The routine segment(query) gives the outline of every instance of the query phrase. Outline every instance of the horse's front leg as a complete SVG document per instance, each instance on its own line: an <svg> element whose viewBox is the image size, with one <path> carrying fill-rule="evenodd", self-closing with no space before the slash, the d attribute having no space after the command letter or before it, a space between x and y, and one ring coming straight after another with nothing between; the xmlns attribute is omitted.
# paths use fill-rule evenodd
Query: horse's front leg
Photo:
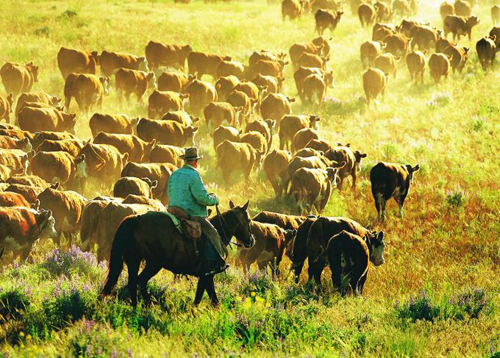
<svg viewBox="0 0 500 358"><path fill-rule="evenodd" d="M219 301L217 295L215 291L214 278L214 276L209 276L205 279L207 279L206 288L208 294L212 302L213 307L214 306L218 306L219 305Z"/></svg>
<svg viewBox="0 0 500 358"><path fill-rule="evenodd" d="M204 293L207 287L207 278L205 277L200 277L198 281L195 297L194 304L197 305L200 303Z"/></svg>
<svg viewBox="0 0 500 358"><path fill-rule="evenodd" d="M150 296L147 290L147 284L150 279L158 273L161 269L161 265L156 265L149 262L148 263L147 261L146 266L142 272L140 274L138 278L138 283L140 287L140 291L141 295L147 304L151 303L150 302Z"/></svg>

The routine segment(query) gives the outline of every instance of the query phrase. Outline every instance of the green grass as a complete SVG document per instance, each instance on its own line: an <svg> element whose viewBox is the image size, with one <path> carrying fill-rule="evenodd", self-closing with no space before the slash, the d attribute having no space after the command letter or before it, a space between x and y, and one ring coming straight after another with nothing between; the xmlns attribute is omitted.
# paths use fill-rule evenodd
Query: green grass
<svg viewBox="0 0 500 358"><path fill-rule="evenodd" d="M126 274L121 278L117 295L102 302L97 295L106 275L106 266L74 250L55 259L51 242L39 243L32 263L6 267L0 275L0 351L13 356L197 356L257 356L462 356L485 357L500 352L499 318L500 206L500 143L499 72L482 72L474 49L476 41L490 31L489 5L482 4L477 11L482 23L473 30L473 41L461 40L461 44L472 48L463 75L453 74L439 86L432 83L427 68L424 85L411 85L404 61L399 64L397 78L389 80L385 98L369 108L363 102L359 45L371 36L371 29L362 29L349 10L333 35L330 65L336 80L327 95L336 100L315 112L321 117L320 134L329 141L348 143L366 153L356 193L347 188L340 194L334 192L324 215L346 216L387 233L386 265L370 269L363 298L341 298L332 292L328 273L324 275L325 293L318 294L308 286L294 284L287 259L282 263L283 277L276 281L252 271L250 278L234 267L217 279L216 286L222 305L214 310L205 299L199 308L192 307L196 280L175 279L165 271L152 280L150 287L154 300L152 307L130 308L125 288ZM227 54L244 63L253 50L268 49L287 52L292 43L309 41L315 36L312 16L305 16L295 22L281 22L280 5L257 1L206 4L196 0L188 6L167 1L49 1L5 0L0 3L0 61L34 61L41 66L40 81L33 88L62 96L63 82L56 65L56 53L61 46L100 50L111 50L142 54L149 40L191 45L196 50ZM196 140L207 158L201 165L206 184L226 202L231 199L240 204L250 198L252 214L264 209L293 213L293 202L273 199L273 192L261 171L252 174L251 186L241 181L225 188L220 171L215 168L215 154L205 127ZM387 223L378 225L368 177L369 169L380 160L421 164L405 206L405 218L399 219L395 202L389 203ZM146 116L145 104L120 104L114 91L104 101L104 112ZM423 0L418 18L441 27L438 8ZM78 113L77 134L82 138L89 139L88 117ZM291 67L287 67L284 94L296 96ZM296 101L293 113L313 113Z"/></svg>

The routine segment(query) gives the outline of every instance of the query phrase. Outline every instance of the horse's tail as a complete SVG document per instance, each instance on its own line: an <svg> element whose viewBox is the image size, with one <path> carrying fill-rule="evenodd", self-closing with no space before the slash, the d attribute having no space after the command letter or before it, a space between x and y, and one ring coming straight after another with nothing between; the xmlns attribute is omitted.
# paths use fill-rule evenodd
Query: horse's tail
<svg viewBox="0 0 500 358"><path fill-rule="evenodd" d="M124 255L128 248L132 245L133 241L135 228L137 224L138 218L137 216L131 216L124 219L120 225L114 237L109 262L109 270L107 280L102 292L102 295L109 295L116 284L123 269Z"/></svg>

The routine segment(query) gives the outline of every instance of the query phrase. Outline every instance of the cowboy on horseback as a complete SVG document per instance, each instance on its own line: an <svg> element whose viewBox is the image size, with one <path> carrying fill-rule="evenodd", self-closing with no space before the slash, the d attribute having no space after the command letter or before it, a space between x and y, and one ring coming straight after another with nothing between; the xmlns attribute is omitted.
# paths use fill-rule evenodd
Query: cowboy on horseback
<svg viewBox="0 0 500 358"><path fill-rule="evenodd" d="M201 267L201 276L207 276L222 272L228 267L225 261L228 253L226 247L222 242L219 234L215 228L208 220L207 206L219 205L219 200L215 194L208 194L200 174L197 170L199 159L204 158L198 155L197 147L185 148L185 153L179 157L186 162L183 167L173 172L168 181L168 188L169 206L181 209L189 215L189 219L200 223L203 234L205 236L204 249L205 259Z"/></svg>

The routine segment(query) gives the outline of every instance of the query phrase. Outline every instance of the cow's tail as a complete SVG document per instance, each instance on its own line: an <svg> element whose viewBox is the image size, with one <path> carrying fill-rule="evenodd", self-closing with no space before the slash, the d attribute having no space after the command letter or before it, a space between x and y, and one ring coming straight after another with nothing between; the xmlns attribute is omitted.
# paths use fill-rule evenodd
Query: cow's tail
<svg viewBox="0 0 500 358"><path fill-rule="evenodd" d="M116 284L123 269L124 258L125 254L133 243L134 237L134 233L138 220L138 216L132 216L124 219L120 225L114 237L110 256L108 277L105 285L102 291L102 295L109 295Z"/></svg>

